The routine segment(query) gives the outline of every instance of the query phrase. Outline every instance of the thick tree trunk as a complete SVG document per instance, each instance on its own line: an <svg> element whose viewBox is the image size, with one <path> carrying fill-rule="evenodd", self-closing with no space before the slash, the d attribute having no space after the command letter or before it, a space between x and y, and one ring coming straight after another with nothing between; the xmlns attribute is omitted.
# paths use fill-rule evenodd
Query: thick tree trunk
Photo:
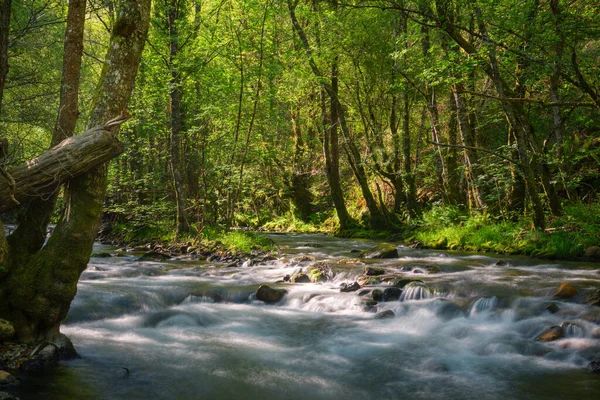
<svg viewBox="0 0 600 400"><path fill-rule="evenodd" d="M10 28L11 4L11 0L0 0L0 114L2 109L2 102L7 73L8 73L8 44Z"/></svg>
<svg viewBox="0 0 600 400"><path fill-rule="evenodd" d="M186 204L187 200L182 176L181 153L180 147L181 137L181 133L183 126L183 116L181 106L182 97L181 76L175 64L179 51L177 21L178 7L177 2L170 2L168 12L169 36L171 78L170 85L171 119L170 155L171 167L176 198L177 212L176 216L177 234L181 234L190 230Z"/></svg>
<svg viewBox="0 0 600 400"><path fill-rule="evenodd" d="M57 145L66 138L73 136L78 118L78 97L81 63L83 52L83 37L85 20L86 0L70 0L69 4L65 34L65 40L63 62L63 68L58 116L51 141L51 147ZM12 236L12 242L15 251L22 252L15 247L19 246L23 251L32 254L40 249L44 243L48 225L58 197L58 187L53 194L35 198L30 201L17 229Z"/></svg>
<svg viewBox="0 0 600 400"><path fill-rule="evenodd" d="M66 315L75 294L79 277L87 265L99 224L107 185L107 164L105 163L71 180L67 192L65 213L46 245L25 263L9 263L8 275L0 282L0 317L13 322L17 331L18 339L23 342L33 342L41 340L53 340L58 335L60 323ZM87 126L95 126L124 113L132 91L149 24L150 0L121 0L118 5L119 9L111 37L109 48L97 93ZM115 134L118 127L112 127L110 133Z"/></svg>

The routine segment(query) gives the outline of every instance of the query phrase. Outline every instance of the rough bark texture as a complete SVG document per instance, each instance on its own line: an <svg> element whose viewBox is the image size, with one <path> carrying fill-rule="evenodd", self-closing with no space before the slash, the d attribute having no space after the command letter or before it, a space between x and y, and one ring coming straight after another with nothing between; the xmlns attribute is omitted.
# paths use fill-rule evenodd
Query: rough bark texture
<svg viewBox="0 0 600 400"><path fill-rule="evenodd" d="M2 104L3 92L5 85L6 77L8 70L8 43L10 28L11 0L0 0L0 113L2 109Z"/></svg>
<svg viewBox="0 0 600 400"><path fill-rule="evenodd" d="M78 91L79 87L81 63L83 52L83 39L85 20L86 0L70 0L69 5L66 25L60 100L57 119L51 142L51 147L55 146L68 137L73 136L78 118ZM54 190L54 193L35 198L28 203L26 212L13 236L12 245L22 247L14 251L33 253L37 251L42 247L45 240L48 225L58 197L59 190Z"/></svg>
<svg viewBox="0 0 600 400"><path fill-rule="evenodd" d="M57 190L59 184L82 174L115 157L123 151L123 146L111 132L103 127L97 127L79 135L65 140L40 156L7 171L7 175L0 175L0 213L6 212L16 208L22 203L37 197L46 198ZM14 191L9 183L9 178L14 179Z"/></svg>
<svg viewBox="0 0 600 400"><path fill-rule="evenodd" d="M186 208L186 195L182 175L181 151L180 147L181 135L183 124L183 116L181 107L181 103L183 95L181 85L181 76L175 64L179 51L177 21L178 8L176 0L169 3L168 19L169 27L169 36L171 78L170 85L171 119L170 160L177 205L177 233L180 234L190 230Z"/></svg>
<svg viewBox="0 0 600 400"><path fill-rule="evenodd" d="M107 183L107 163L71 180L67 192L65 213L45 247L31 257L27 263L10 263L8 274L0 284L0 317L10 320L16 327L18 339L23 342L33 342L41 340L52 340L58 335L60 323L66 315L76 291L78 279L87 265L99 224ZM119 1L117 16L105 64L87 126L96 126L124 113L132 91L149 24L150 0Z"/></svg>

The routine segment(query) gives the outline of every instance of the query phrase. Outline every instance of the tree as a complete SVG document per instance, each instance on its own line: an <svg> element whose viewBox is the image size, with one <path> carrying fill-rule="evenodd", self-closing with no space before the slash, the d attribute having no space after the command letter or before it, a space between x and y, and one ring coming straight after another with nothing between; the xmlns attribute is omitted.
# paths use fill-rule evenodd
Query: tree
<svg viewBox="0 0 600 400"><path fill-rule="evenodd" d="M2 299L0 309L0 315L14 324L20 341L29 342L55 339L59 333L60 323L66 315L76 291L78 279L87 265L98 228L107 184L107 163L71 180L66 191L66 206L62 217L46 245L34 254L24 254L8 245L8 261L0 283ZM113 29L109 48L87 126L91 127L100 125L124 113L132 91L149 24L150 0L119 1L117 16ZM6 244L0 241L0 249L7 249ZM116 127L110 127L112 135L116 134Z"/></svg>

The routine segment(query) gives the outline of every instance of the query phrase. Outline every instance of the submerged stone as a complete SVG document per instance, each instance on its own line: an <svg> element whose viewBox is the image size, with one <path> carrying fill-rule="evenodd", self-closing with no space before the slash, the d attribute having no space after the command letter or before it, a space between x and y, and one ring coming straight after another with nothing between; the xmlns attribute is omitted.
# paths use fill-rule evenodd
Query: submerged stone
<svg viewBox="0 0 600 400"><path fill-rule="evenodd" d="M557 304L553 302L552 302L544 304L544 308L545 310L553 314L559 311L559 308Z"/></svg>
<svg viewBox="0 0 600 400"><path fill-rule="evenodd" d="M560 339L564 336L564 332L562 327L560 326L553 326L539 335L535 338L535 341L545 342L549 342L554 341Z"/></svg>
<svg viewBox="0 0 600 400"><path fill-rule="evenodd" d="M270 286L266 285L261 285L256 292L256 296L257 300L260 300L268 304L273 304L278 302L285 296L286 292L285 290L271 288Z"/></svg>
<svg viewBox="0 0 600 400"><path fill-rule="evenodd" d="M392 282L393 286L397 287L398 288L403 288L407 285L413 282L425 283L421 280L419 279L415 279L399 278L401 279L397 279Z"/></svg>
<svg viewBox="0 0 600 400"><path fill-rule="evenodd" d="M568 283L562 283L555 291L553 294L553 297L558 298L564 299L571 298L577 295L579 292L575 287Z"/></svg>
<svg viewBox="0 0 600 400"><path fill-rule="evenodd" d="M360 253L360 257L363 258L379 259L398 258L399 256L396 246L391 244L382 244L365 250Z"/></svg>
<svg viewBox="0 0 600 400"><path fill-rule="evenodd" d="M587 302L588 304L596 306L600 306L600 289L598 289L592 294L588 297Z"/></svg>
<svg viewBox="0 0 600 400"><path fill-rule="evenodd" d="M402 289L400 289L396 287L389 287L391 288L386 288L383 292L382 298L384 302L393 301L398 301L402 293Z"/></svg>
<svg viewBox="0 0 600 400"><path fill-rule="evenodd" d="M386 319L393 318L395 317L395 313L391 310L386 310L375 314L374 318L377 319Z"/></svg>
<svg viewBox="0 0 600 400"><path fill-rule="evenodd" d="M364 268L364 274L368 276L375 276L384 275L385 273L384 269L383 268L367 266L367 267Z"/></svg>
<svg viewBox="0 0 600 400"><path fill-rule="evenodd" d="M359 290L362 287L356 282L350 283L352 284L342 283L340 286L340 292L351 292Z"/></svg>

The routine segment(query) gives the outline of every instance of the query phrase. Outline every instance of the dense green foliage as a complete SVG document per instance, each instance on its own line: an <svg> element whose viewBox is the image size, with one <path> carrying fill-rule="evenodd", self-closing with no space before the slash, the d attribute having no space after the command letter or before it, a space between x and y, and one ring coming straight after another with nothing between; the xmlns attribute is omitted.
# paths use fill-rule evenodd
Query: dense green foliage
<svg viewBox="0 0 600 400"><path fill-rule="evenodd" d="M268 1L154 0L150 31L129 110L132 117L120 132L127 152L111 164L106 211L121 224L124 238L155 236L187 237L181 226L194 232L226 231L235 226L295 231L337 231L339 227L327 161L339 162L339 178L345 204L353 221L343 235L370 236L375 213L382 235L399 234L436 247L572 257L582 256L586 248L598 244L598 190L600 186L600 30L597 23L600 11L591 1L479 0ZM9 54L10 66L0 119L0 136L8 137L12 148L6 164L16 164L42 152L49 143L57 107L66 3L49 0L13 2ZM111 0L89 2L80 101L84 121L115 17ZM339 157L326 148L333 129L340 148ZM190 227L176 223L185 217ZM245 246L240 236L234 246Z"/></svg>

